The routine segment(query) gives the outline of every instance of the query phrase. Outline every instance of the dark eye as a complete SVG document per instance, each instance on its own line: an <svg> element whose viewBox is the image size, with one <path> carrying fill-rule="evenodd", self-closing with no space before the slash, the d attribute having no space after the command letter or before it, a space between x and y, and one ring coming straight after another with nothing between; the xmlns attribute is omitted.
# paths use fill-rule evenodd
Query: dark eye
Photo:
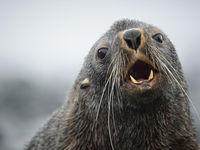
<svg viewBox="0 0 200 150"><path fill-rule="evenodd" d="M160 33L158 33L152 36L152 38L158 42L161 43L163 42L163 35Z"/></svg>
<svg viewBox="0 0 200 150"><path fill-rule="evenodd" d="M99 50L98 48L97 56L101 59L103 59L105 57L108 50L108 48L100 48Z"/></svg>

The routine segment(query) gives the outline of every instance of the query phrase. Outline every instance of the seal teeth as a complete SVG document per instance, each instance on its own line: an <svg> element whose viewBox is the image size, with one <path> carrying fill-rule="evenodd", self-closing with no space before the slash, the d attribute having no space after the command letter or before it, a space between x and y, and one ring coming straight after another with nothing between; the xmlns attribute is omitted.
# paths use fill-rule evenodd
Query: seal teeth
<svg viewBox="0 0 200 150"><path fill-rule="evenodd" d="M148 78L148 80L149 80L153 79L154 73L153 75L153 70L151 68L150 74Z"/></svg>
<svg viewBox="0 0 200 150"><path fill-rule="evenodd" d="M141 82L139 82L134 79L135 78L130 75L130 78L132 82L137 84L139 83Z"/></svg>

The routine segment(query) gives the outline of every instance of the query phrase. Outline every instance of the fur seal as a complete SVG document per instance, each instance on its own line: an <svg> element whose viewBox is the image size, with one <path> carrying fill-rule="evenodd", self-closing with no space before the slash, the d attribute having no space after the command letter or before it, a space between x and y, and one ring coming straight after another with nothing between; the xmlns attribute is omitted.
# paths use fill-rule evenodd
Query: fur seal
<svg viewBox="0 0 200 150"><path fill-rule="evenodd" d="M143 22L125 19L114 23L108 31L94 44L86 58L82 68L75 82L67 101L61 108L56 111L50 119L38 133L34 136L29 144L26 148L28 150L198 150L197 139L189 108L189 102L187 96L187 84L184 78L183 71L176 52L174 46L162 30Z"/></svg>

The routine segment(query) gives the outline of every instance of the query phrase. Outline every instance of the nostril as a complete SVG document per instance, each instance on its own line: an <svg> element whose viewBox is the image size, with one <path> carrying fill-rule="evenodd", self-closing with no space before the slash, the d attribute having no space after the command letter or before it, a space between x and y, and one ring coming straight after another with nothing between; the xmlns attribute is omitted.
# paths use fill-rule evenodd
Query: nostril
<svg viewBox="0 0 200 150"><path fill-rule="evenodd" d="M136 50L139 46L141 41L140 35L138 38L137 36L136 43L137 47Z"/></svg>
<svg viewBox="0 0 200 150"><path fill-rule="evenodd" d="M126 42L129 48L134 49L134 48L132 44L131 40L125 39Z"/></svg>

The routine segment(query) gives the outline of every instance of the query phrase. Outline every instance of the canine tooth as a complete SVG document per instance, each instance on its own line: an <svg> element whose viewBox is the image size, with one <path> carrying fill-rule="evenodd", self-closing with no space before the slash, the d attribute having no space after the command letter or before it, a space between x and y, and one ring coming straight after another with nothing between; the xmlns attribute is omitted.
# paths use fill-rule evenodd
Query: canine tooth
<svg viewBox="0 0 200 150"><path fill-rule="evenodd" d="M150 74L148 80L154 79L153 78L153 70L151 68Z"/></svg>
<svg viewBox="0 0 200 150"><path fill-rule="evenodd" d="M130 78L133 83L138 83L140 82L136 81L130 74Z"/></svg>

